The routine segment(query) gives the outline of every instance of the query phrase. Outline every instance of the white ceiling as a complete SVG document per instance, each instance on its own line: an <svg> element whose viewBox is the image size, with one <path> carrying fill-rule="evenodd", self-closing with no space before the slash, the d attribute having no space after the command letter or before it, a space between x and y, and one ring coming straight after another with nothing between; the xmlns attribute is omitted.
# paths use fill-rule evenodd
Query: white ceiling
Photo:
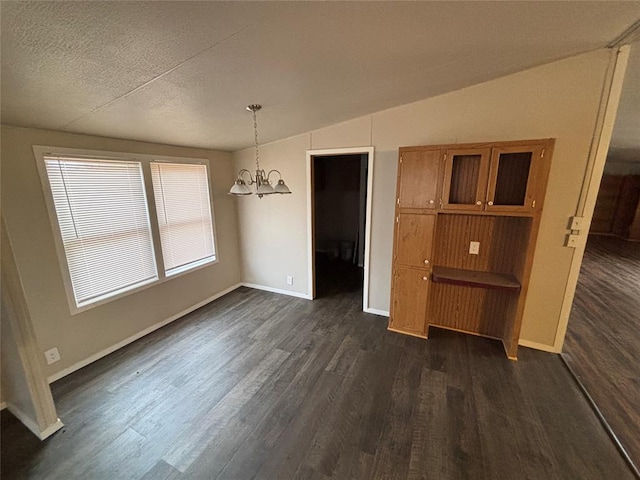
<svg viewBox="0 0 640 480"><path fill-rule="evenodd" d="M260 142L276 140L387 108L465 87L560 58L606 46L640 18L640 2L150 2L0 2L1 23L1 118L3 123L162 143L236 151L253 143L251 116L243 108L251 102L265 106L259 115Z"/></svg>

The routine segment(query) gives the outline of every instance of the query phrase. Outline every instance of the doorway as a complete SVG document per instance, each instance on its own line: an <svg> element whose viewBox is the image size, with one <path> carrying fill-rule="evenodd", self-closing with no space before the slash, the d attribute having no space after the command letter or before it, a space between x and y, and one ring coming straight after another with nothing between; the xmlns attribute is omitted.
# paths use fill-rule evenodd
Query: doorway
<svg viewBox="0 0 640 480"><path fill-rule="evenodd" d="M368 283L371 212L371 187L373 175L373 147L307 151L309 240L309 289L313 298L320 298L342 294L362 294L363 310L367 312L368 302Z"/></svg>

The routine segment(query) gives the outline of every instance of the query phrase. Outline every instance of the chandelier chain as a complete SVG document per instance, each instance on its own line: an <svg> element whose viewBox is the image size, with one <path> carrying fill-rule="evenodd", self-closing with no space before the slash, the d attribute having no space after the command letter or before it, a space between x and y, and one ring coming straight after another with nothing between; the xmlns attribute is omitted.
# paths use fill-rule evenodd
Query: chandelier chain
<svg viewBox="0 0 640 480"><path fill-rule="evenodd" d="M257 125L256 110L254 109L251 111L253 112L254 128L255 145L256 163L256 170L260 170L259 165L258 141L258 132Z"/></svg>

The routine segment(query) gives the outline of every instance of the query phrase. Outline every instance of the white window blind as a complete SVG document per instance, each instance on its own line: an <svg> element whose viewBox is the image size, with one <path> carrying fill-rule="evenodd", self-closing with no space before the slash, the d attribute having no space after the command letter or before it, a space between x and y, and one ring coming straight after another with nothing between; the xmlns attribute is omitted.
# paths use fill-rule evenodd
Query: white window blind
<svg viewBox="0 0 640 480"><path fill-rule="evenodd" d="M207 169L205 165L150 162L165 271L166 275L169 276L215 260L215 251L209 193Z"/></svg>
<svg viewBox="0 0 640 480"><path fill-rule="evenodd" d="M44 156L45 164L61 234L76 303L80 307L140 286L158 279L141 166L140 162L51 157Z"/></svg>

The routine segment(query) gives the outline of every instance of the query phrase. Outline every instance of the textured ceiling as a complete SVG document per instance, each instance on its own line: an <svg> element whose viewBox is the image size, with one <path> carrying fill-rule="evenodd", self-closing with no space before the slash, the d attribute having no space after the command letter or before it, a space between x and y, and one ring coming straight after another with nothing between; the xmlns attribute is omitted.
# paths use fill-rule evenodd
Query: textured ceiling
<svg viewBox="0 0 640 480"><path fill-rule="evenodd" d="M451 91L554 60L607 45L640 18L640 2L147 2L0 2L1 23L1 118L3 123L138 140L235 151L252 143L252 120L243 108L250 103L261 103L264 107L259 116L261 142L279 139L390 107Z"/></svg>

